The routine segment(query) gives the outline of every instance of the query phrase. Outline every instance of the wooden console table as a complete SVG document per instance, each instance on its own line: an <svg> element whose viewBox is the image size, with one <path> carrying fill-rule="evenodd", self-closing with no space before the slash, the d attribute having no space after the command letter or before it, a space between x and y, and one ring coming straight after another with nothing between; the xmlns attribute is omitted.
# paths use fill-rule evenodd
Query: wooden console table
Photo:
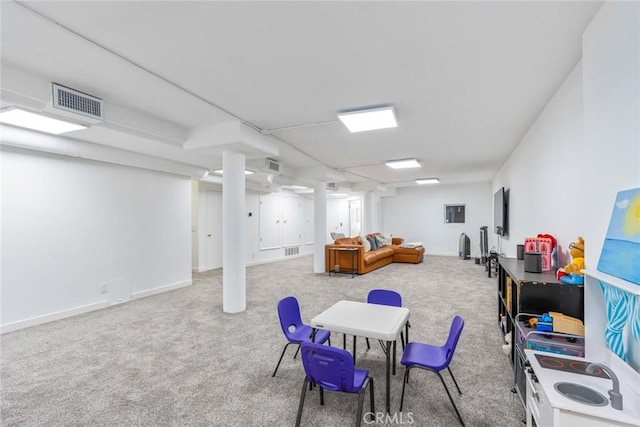
<svg viewBox="0 0 640 427"><path fill-rule="evenodd" d="M353 279L358 270L359 260L359 252L358 248L352 247L329 247L329 265L333 266L333 269L329 270L329 277L332 273L336 274L341 273L351 273ZM336 254L339 252L351 252L351 269L344 269L337 264L336 265L337 258Z"/></svg>

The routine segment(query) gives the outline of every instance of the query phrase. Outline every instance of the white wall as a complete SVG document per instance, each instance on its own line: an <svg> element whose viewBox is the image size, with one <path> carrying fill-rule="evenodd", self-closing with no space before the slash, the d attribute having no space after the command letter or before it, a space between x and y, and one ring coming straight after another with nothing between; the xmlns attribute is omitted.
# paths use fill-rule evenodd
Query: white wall
<svg viewBox="0 0 640 427"><path fill-rule="evenodd" d="M616 194L620 190L640 187L640 17L640 4L636 2L606 2L583 35L584 125L583 161L585 173L583 184L585 191L580 209L584 212L584 230L586 245L586 267L595 269L605 237Z"/></svg>
<svg viewBox="0 0 640 427"><path fill-rule="evenodd" d="M458 255L460 233L466 233L470 239L472 257L480 257L480 227L486 225L491 228L493 220L492 209L493 202L490 182L482 183L399 188L396 197L385 197L381 198L383 226L381 232L404 238L406 242L414 242L419 241L424 244L426 254L456 256ZM462 224L449 224L445 223L444 205L461 204L466 205L466 222Z"/></svg>
<svg viewBox="0 0 640 427"><path fill-rule="evenodd" d="M0 320L3 332L17 328L105 306L120 299L145 295L170 288L191 284L191 187L189 178L127 167L24 151L2 147L2 198L1 311ZM107 284L108 294L101 293L103 284Z"/></svg>
<svg viewBox="0 0 640 427"><path fill-rule="evenodd" d="M584 211L585 240L587 244L586 267L595 271L606 233L616 194L620 190L640 187L640 2L606 2L583 35L584 153L584 168L592 173L584 177L585 194L580 208ZM606 306L598 282L593 279L587 279L585 289L586 356L593 360L603 361L613 368L621 380L637 391L640 378L637 372L607 349L604 334L606 323Z"/></svg>
<svg viewBox="0 0 640 427"><path fill-rule="evenodd" d="M525 237L534 236L540 233L551 234L558 240L560 250L559 265L565 265L568 257L568 246L580 235L585 235L582 205L584 194L584 180L589 171L583 163L582 72L580 62L570 74L524 137L515 151L493 180L492 192L501 187L509 188L509 236L502 241L502 251L509 257L516 257L516 244L522 244ZM489 236L495 238L495 234L490 232Z"/></svg>
<svg viewBox="0 0 640 427"><path fill-rule="evenodd" d="M515 256L515 246L525 235L541 232L554 234L564 248L579 235L584 236L586 269L596 270L616 194L620 190L640 187L640 2L605 2L583 34L583 57L523 139L520 145L493 181L493 189L503 186L511 188L511 236L506 255ZM597 281L588 278L585 287L585 310L586 356L589 360L602 361L610 365L622 381L637 389L638 375L606 348L605 340L606 309Z"/></svg>

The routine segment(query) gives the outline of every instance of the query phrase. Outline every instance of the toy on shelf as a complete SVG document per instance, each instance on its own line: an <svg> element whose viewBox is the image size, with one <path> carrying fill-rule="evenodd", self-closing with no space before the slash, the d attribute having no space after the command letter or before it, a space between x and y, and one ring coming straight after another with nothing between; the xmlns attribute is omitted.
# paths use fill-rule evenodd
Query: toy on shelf
<svg viewBox="0 0 640 427"><path fill-rule="evenodd" d="M552 254L553 250L556 246L556 241L555 237L549 234L538 234L537 237L526 237L524 240L524 253L536 252L540 253L541 265L540 267L541 271L551 271L554 265Z"/></svg>
<svg viewBox="0 0 640 427"><path fill-rule="evenodd" d="M557 273L557 278L563 283L577 285L584 285L584 277L582 271L585 267L584 256L584 240L580 235L577 241L570 244L569 248L571 257L571 262L564 267L559 269Z"/></svg>
<svg viewBox="0 0 640 427"><path fill-rule="evenodd" d="M544 313L542 316L537 318L536 326L536 330L540 332L552 332L554 331L553 324L553 318L548 314L550 313Z"/></svg>
<svg viewBox="0 0 640 427"><path fill-rule="evenodd" d="M549 316L553 319L553 332L569 334L584 337L584 325L582 321L576 318L571 317L558 312L548 312Z"/></svg>

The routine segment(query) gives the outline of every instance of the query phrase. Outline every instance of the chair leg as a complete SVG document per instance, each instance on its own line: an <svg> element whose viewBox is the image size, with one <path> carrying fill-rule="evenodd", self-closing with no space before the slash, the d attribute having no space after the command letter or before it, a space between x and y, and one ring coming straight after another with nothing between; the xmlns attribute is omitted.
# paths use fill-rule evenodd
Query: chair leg
<svg viewBox="0 0 640 427"><path fill-rule="evenodd" d="M306 394L306 389L308 381L308 378L305 376L303 383L300 401L297 415L296 420L296 427L299 427L300 425L304 402Z"/></svg>
<svg viewBox="0 0 640 427"><path fill-rule="evenodd" d="M354 366L356 363L356 337L354 334L353 341L353 354Z"/></svg>
<svg viewBox="0 0 640 427"><path fill-rule="evenodd" d="M370 350L370 345L369 340L370 339L366 338L367 349Z"/></svg>
<svg viewBox="0 0 640 427"><path fill-rule="evenodd" d="M319 387L320 403L322 405L324 405L324 391L323 387L317 386Z"/></svg>
<svg viewBox="0 0 640 427"><path fill-rule="evenodd" d="M298 344L298 347L295 354L294 355L293 359L297 359L296 358L300 350L300 344Z"/></svg>
<svg viewBox="0 0 640 427"><path fill-rule="evenodd" d="M371 413L375 414L374 389L374 382L373 378L369 378L370 394L370 409Z"/></svg>
<svg viewBox="0 0 640 427"><path fill-rule="evenodd" d="M366 387L367 385L366 382L358 393L358 406L356 416L356 427L360 427L361 425L362 420L363 404L366 391ZM364 381L368 381L368 379Z"/></svg>
<svg viewBox="0 0 640 427"><path fill-rule="evenodd" d="M273 378L275 376L281 362L288 346L288 345L293 344L289 342L289 343L286 344L282 352L276 367L272 375Z"/></svg>
<svg viewBox="0 0 640 427"><path fill-rule="evenodd" d="M347 350L346 349L346 336L348 335L344 334L343 335L343 349Z"/></svg>
<svg viewBox="0 0 640 427"><path fill-rule="evenodd" d="M459 393L461 395L462 393L452 372L449 366L447 366L447 368Z"/></svg>
<svg viewBox="0 0 640 427"><path fill-rule="evenodd" d="M402 331L400 334L402 347L402 348L404 352L405 346L405 341L404 334Z"/></svg>
<svg viewBox="0 0 640 427"><path fill-rule="evenodd" d="M408 377L410 369L410 367L408 367L405 369L405 373L404 375L402 391L401 396L401 401L399 410L402 411L404 398L405 388L406 383L408 383Z"/></svg>
<svg viewBox="0 0 640 427"><path fill-rule="evenodd" d="M463 421L455 403L449 391L443 378L439 372L434 371L439 377L451 402L457 415L462 426L465 427L464 421Z"/></svg>

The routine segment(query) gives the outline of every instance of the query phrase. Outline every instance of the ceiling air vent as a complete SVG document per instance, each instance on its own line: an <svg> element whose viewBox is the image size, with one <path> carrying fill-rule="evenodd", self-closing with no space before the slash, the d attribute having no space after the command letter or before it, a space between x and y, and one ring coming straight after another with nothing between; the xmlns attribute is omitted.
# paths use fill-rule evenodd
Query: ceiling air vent
<svg viewBox="0 0 640 427"><path fill-rule="evenodd" d="M326 189L329 191L337 191L338 189L338 184L334 182L328 182L327 185Z"/></svg>
<svg viewBox="0 0 640 427"><path fill-rule="evenodd" d="M54 109L81 115L97 121L104 121L103 101L101 99L52 82L52 105Z"/></svg>
<svg viewBox="0 0 640 427"><path fill-rule="evenodd" d="M265 160L264 171L271 174L279 174L280 170L280 164L275 160L268 158L266 159Z"/></svg>

